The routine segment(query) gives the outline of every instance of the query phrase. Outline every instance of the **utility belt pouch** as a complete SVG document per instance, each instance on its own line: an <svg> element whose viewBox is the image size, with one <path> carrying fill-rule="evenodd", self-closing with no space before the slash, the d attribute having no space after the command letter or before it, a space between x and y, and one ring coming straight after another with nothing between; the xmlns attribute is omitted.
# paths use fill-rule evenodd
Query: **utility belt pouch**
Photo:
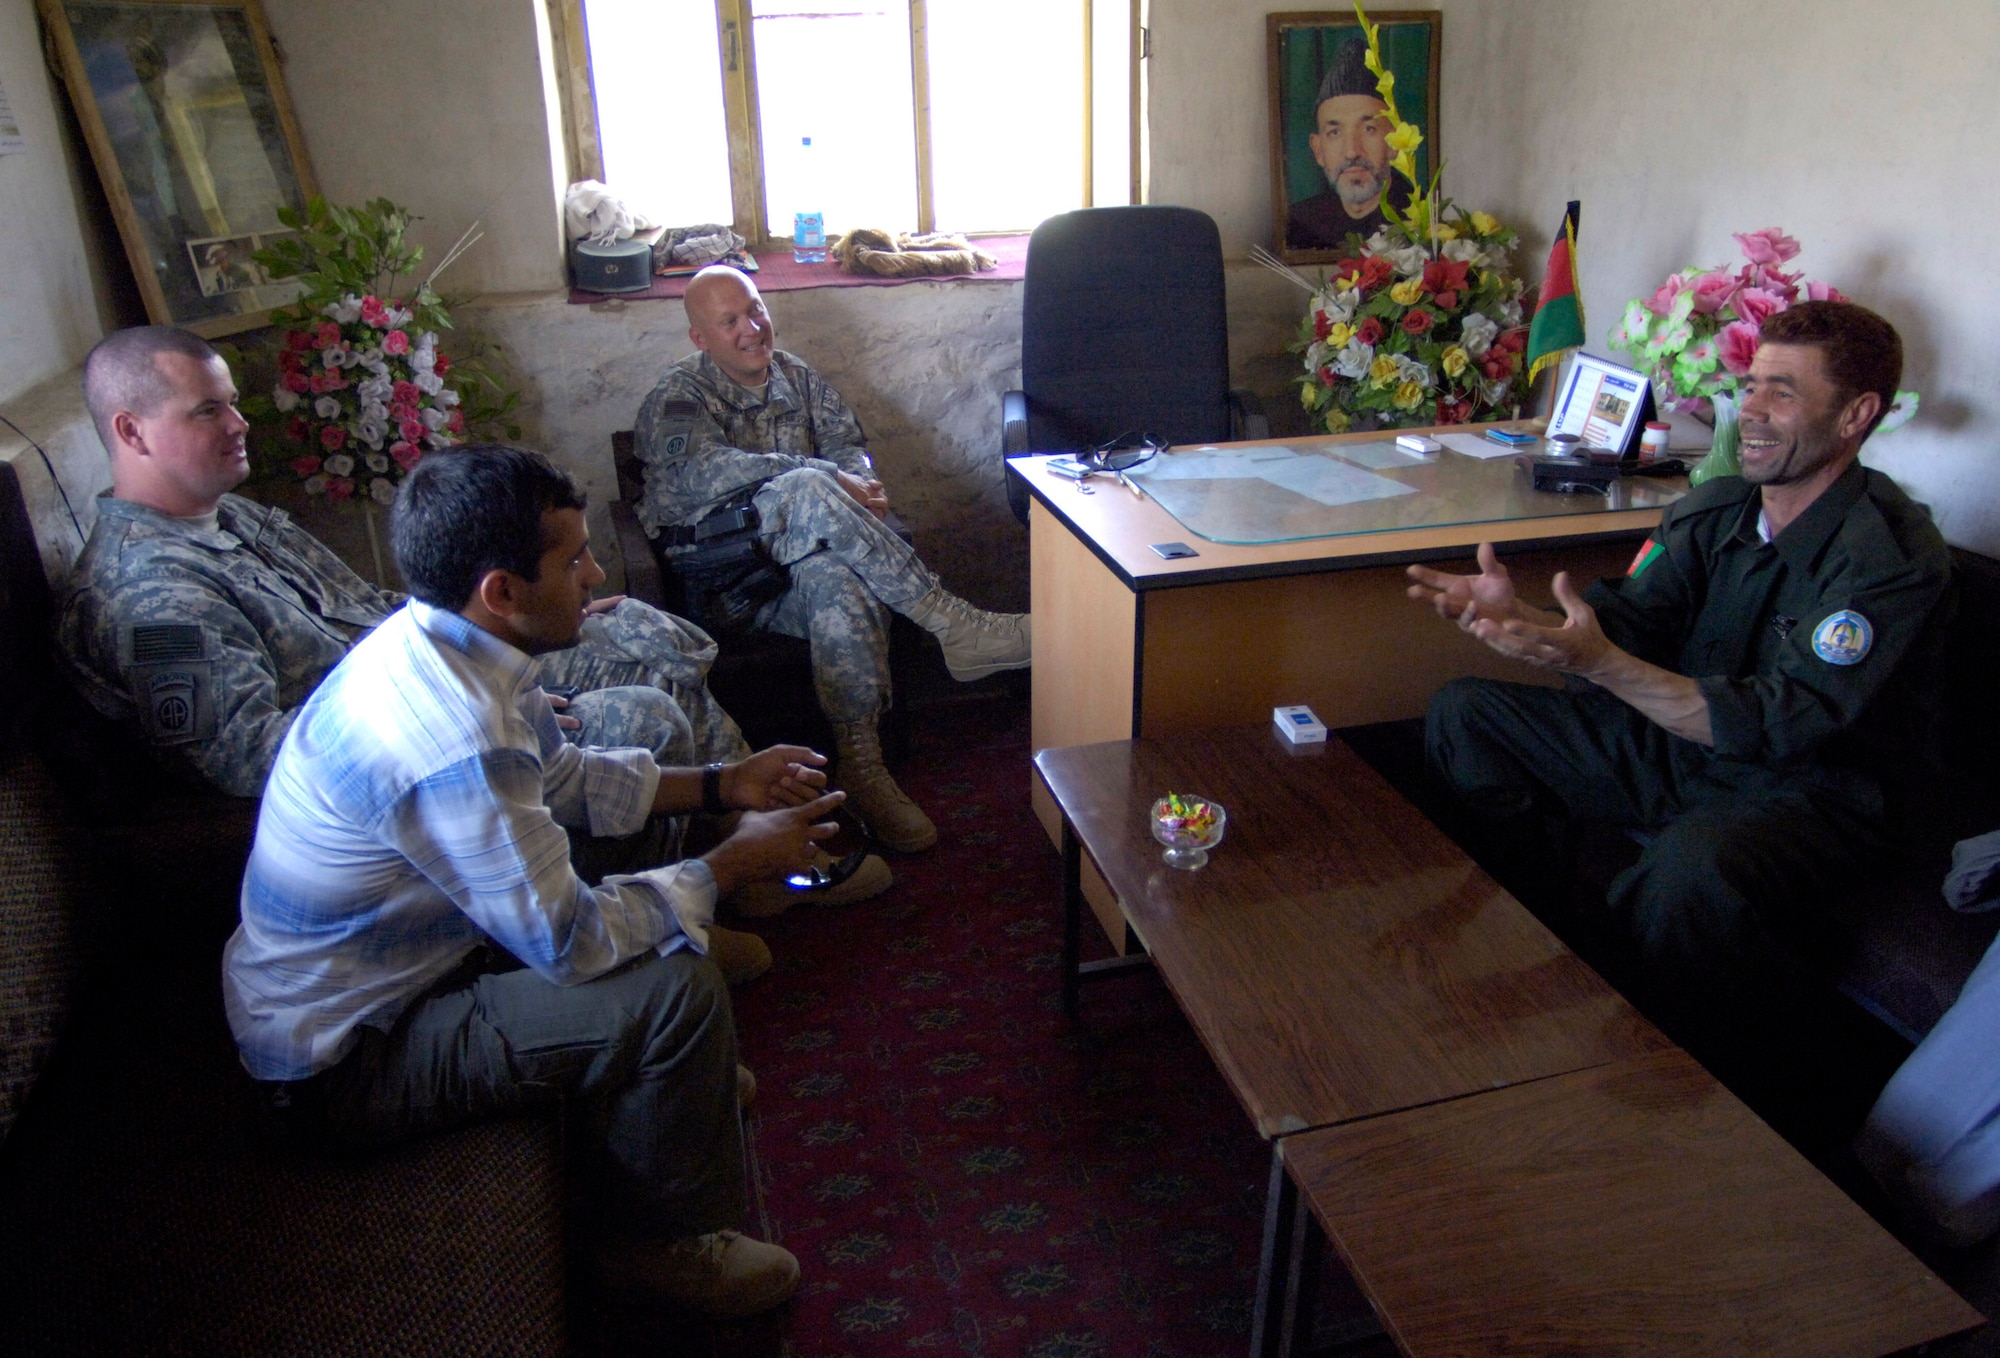
<svg viewBox="0 0 2000 1358"><path fill-rule="evenodd" d="M683 580L689 619L712 633L739 632L748 628L765 605L782 595L790 583L787 571L770 557L758 534L760 519L756 506L747 498L715 508L691 526L676 526L662 531L659 542L673 551L667 561Z"/></svg>

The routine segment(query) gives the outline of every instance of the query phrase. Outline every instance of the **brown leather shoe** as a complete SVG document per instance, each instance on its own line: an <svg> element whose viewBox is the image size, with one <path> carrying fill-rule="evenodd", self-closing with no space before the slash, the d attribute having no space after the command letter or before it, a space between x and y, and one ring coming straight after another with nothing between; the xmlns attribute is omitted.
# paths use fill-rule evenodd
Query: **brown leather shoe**
<svg viewBox="0 0 2000 1358"><path fill-rule="evenodd" d="M595 1251L601 1279L612 1290L644 1293L713 1318L736 1319L758 1314L785 1302L797 1288L800 1270L797 1259L787 1250L726 1230L670 1242L632 1241L600 1244Z"/></svg>
<svg viewBox="0 0 2000 1358"><path fill-rule="evenodd" d="M773 966L773 957L767 944L756 935L711 924L708 929L709 955L716 963L728 985L734 987L756 980Z"/></svg>
<svg viewBox="0 0 2000 1358"><path fill-rule="evenodd" d="M843 906L873 898L893 885L893 875L887 864L877 855L870 854L845 878L826 886L796 888L782 881L752 883L740 888L725 904L738 915L748 918L766 918L780 914L794 906ZM824 874L832 875L836 860L822 850L814 850L814 861Z"/></svg>

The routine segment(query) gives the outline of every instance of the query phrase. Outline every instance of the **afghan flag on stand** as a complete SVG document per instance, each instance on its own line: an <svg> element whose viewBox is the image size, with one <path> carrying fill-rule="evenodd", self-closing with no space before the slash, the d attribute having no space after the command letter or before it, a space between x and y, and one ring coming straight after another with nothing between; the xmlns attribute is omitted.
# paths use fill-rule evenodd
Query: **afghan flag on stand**
<svg viewBox="0 0 2000 1358"><path fill-rule="evenodd" d="M1576 266L1576 237L1581 201L1570 201L1552 244L1527 344L1528 379L1531 383L1543 368L1558 361L1564 351L1583 345L1585 330Z"/></svg>

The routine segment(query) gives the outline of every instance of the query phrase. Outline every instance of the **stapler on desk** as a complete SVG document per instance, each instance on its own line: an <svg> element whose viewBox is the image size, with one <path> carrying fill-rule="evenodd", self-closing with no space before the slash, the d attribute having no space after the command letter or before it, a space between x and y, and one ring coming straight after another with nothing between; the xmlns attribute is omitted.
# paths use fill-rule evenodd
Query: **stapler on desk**
<svg viewBox="0 0 2000 1358"><path fill-rule="evenodd" d="M1516 458L1517 465L1530 474L1533 489L1539 492L1560 493L1591 493L1607 495L1621 474L1621 460L1617 454L1603 450L1590 450L1569 455L1523 454Z"/></svg>

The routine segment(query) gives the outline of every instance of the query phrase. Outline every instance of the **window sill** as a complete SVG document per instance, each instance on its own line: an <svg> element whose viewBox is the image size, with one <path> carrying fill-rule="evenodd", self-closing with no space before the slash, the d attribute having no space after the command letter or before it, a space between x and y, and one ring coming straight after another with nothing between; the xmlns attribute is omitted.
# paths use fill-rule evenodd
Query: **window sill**
<svg viewBox="0 0 2000 1358"><path fill-rule="evenodd" d="M1024 276L1029 235L978 237L972 243L1000 261L997 268L975 274L933 275L910 277L886 277L845 273L832 260L818 264L794 263L789 248L754 252L760 268L754 276L760 293L831 287L887 287L918 283L987 283L1020 281ZM647 291L623 293L599 293L570 289L570 304L592 304L609 301L637 301L682 298L690 280L689 276L655 277Z"/></svg>

